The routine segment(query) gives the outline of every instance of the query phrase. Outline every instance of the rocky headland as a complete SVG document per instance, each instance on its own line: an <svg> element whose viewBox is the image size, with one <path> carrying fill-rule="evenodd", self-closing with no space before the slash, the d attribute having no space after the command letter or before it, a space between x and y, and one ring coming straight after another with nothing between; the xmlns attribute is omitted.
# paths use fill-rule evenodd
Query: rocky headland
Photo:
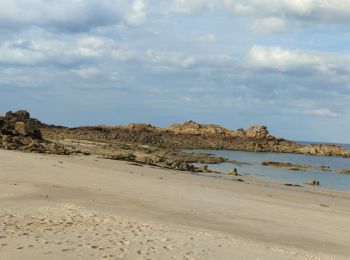
<svg viewBox="0 0 350 260"><path fill-rule="evenodd" d="M4 149L65 155L70 154L95 154L105 159L122 160L165 168L196 172L211 172L205 164L213 164L226 162L239 163L225 158L204 154L186 153L181 150L186 149L218 149L259 152L298 153L305 154L350 157L350 151L335 145L302 145L295 142L276 137L270 134L266 126L253 126L247 129L230 130L221 126L201 124L191 121L180 124L175 124L165 128L156 127L149 124L131 124L124 126L91 126L72 128L45 124L36 119L31 118L29 113L24 110L9 112L4 116L0 118L0 148ZM285 167L296 170L296 165L280 165L278 167ZM204 166L194 166L194 163L204 164ZM269 166L277 167L275 163Z"/></svg>
<svg viewBox="0 0 350 260"><path fill-rule="evenodd" d="M304 145L291 141L276 137L270 134L266 126L252 126L246 130L240 129L233 131L223 127L216 125L199 124L193 121L189 121L182 124L175 124L165 128L156 127L149 124L130 124L126 126L94 126L71 128L42 125L40 129L43 136L48 139L53 140L63 140L67 139L76 140L85 140L97 142L102 142L110 144L124 144L145 145L165 149L205 149L228 150L260 152L295 153L312 155L350 157L350 152L341 146L333 145Z"/></svg>

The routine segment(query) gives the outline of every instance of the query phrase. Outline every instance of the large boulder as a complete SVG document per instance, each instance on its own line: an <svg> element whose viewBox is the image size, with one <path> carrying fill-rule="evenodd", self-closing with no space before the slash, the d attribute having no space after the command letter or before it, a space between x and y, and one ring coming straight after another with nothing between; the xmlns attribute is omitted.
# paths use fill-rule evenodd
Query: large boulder
<svg viewBox="0 0 350 260"><path fill-rule="evenodd" d="M30 113L28 111L24 110L20 110L15 112L10 111L6 113L5 118L6 121L16 122L19 121L25 121L30 119Z"/></svg>
<svg viewBox="0 0 350 260"><path fill-rule="evenodd" d="M20 110L16 112L7 112L5 116L0 117L0 148L10 150L15 150L31 152L47 153L56 154L69 154L69 151L63 146L59 144L43 139L39 127L41 123L37 120L30 118L30 113L24 110Z"/></svg>
<svg viewBox="0 0 350 260"><path fill-rule="evenodd" d="M246 132L246 136L249 138L263 139L267 137L269 135L269 131L268 131L266 126L252 125Z"/></svg>
<svg viewBox="0 0 350 260"><path fill-rule="evenodd" d="M2 134L22 136L27 136L31 137L35 139L42 139L39 127L36 123L37 121L30 118L30 113L25 110L20 110L16 112L8 111L4 117L0 118L0 133Z"/></svg>

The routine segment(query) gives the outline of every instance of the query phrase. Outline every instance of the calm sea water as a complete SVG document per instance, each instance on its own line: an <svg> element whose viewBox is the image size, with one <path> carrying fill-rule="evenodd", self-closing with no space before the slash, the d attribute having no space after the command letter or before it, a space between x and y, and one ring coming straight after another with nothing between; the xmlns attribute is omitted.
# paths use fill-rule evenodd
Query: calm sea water
<svg viewBox="0 0 350 260"><path fill-rule="evenodd" d="M323 156L315 156L296 154L268 153L257 153L220 150L187 150L187 152L202 153L208 153L234 160L248 163L251 165L226 163L211 165L210 168L222 171L230 171L233 167L237 167L239 174L248 174L264 178L281 180L287 183L300 184L304 184L306 180L317 179L320 183L320 187L339 190L350 191L350 174L341 174L335 173L336 170L345 169L350 169L350 158L346 158ZM282 162L315 166L329 166L332 170L332 172L313 171L294 171L268 167L260 165L264 161L275 161ZM350 145L346 144L340 144L350 150Z"/></svg>

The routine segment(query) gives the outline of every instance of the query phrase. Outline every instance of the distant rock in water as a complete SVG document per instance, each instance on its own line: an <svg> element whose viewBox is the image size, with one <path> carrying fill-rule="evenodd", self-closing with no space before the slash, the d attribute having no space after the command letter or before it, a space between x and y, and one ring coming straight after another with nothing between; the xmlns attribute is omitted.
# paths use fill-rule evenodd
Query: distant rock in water
<svg viewBox="0 0 350 260"><path fill-rule="evenodd" d="M337 173L344 174L350 174L350 169L345 169L341 170L337 170Z"/></svg>
<svg viewBox="0 0 350 260"><path fill-rule="evenodd" d="M317 171L330 172L331 170L329 166L318 166L304 165L296 164L281 162L267 161L265 161L261 163L263 166L267 166L276 168L280 168L289 170L298 171Z"/></svg>
<svg viewBox="0 0 350 260"><path fill-rule="evenodd" d="M7 112L5 116L0 117L0 148L10 150L17 150L24 151L45 153L62 154L67 154L68 152L64 147L53 142L48 141L43 139L40 130L41 122L35 119L31 119L29 112L24 110L20 110L16 112Z"/></svg>
<svg viewBox="0 0 350 260"><path fill-rule="evenodd" d="M317 186L320 185L319 181L312 179L314 180L309 180L305 182L305 184L313 186Z"/></svg>

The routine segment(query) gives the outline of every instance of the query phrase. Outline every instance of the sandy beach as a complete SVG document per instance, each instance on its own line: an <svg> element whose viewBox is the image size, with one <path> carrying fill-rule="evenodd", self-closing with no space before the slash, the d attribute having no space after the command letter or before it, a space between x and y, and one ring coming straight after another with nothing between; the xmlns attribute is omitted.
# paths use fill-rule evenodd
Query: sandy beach
<svg viewBox="0 0 350 260"><path fill-rule="evenodd" d="M0 259L49 259L267 259L350 259L350 194L345 192L329 191L310 187L289 187L277 182L261 180L246 176L240 177L244 182L237 180L226 180L178 171L160 169L119 161L99 159L95 156L65 156L34 154L0 150Z"/></svg>

